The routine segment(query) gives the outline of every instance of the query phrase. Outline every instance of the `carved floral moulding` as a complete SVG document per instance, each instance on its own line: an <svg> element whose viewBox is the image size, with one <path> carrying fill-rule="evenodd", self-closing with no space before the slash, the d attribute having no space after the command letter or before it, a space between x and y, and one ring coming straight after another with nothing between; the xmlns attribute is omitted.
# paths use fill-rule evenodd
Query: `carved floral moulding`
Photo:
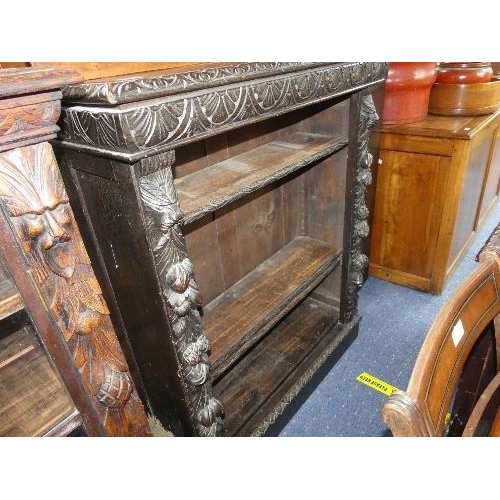
<svg viewBox="0 0 500 500"><path fill-rule="evenodd" d="M252 72L247 72L247 78L237 83L226 84L226 78L214 76L208 86L203 82L204 72L199 69L196 73L201 90L172 95L168 89L155 93L158 98L110 107L98 107L80 104L63 108L59 138L61 146L131 162L213 134L248 124L328 99L354 92L383 81L387 71L387 63L335 63L299 70L294 66L282 66L283 73L254 80ZM71 92L67 87L65 93Z"/></svg>
<svg viewBox="0 0 500 500"><path fill-rule="evenodd" d="M61 107L60 101L62 94L59 88L63 85L74 83L82 80L76 73L67 71L56 71L48 68L34 69L29 68L23 69L14 69L0 70L0 152L16 147L32 144L55 138L59 128L57 124L60 115Z"/></svg>
<svg viewBox="0 0 500 500"><path fill-rule="evenodd" d="M355 178L353 189L354 196L353 217L353 231L350 255L351 269L346 298L346 320L351 321L357 313L358 290L362 286L364 269L368 266L368 257L362 253L362 241L369 235L369 226L368 221L369 213L365 198L367 188L372 182L371 166L373 157L369 150L369 142L371 129L379 119L371 94L360 98L359 125L356 147L356 155Z"/></svg>

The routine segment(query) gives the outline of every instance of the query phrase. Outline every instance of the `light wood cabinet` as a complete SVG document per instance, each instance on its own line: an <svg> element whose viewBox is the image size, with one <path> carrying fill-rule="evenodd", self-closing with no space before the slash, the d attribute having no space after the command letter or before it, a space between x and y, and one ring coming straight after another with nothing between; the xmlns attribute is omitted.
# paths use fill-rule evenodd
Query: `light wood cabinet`
<svg viewBox="0 0 500 500"><path fill-rule="evenodd" d="M498 195L500 171L500 155L499 134L500 112L490 115L475 117L446 117L429 115L424 121L400 126L386 126L377 131L380 149L371 244L369 274L375 277L428 292L439 294Z"/></svg>

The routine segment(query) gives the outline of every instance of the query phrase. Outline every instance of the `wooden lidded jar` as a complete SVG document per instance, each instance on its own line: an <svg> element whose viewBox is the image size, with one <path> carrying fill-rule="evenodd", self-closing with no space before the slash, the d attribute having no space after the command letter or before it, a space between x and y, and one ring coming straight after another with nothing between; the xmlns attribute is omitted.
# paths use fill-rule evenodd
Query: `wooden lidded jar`
<svg viewBox="0 0 500 500"><path fill-rule="evenodd" d="M493 70L490 62L439 62L437 69L437 74L436 83L457 84L467 84L482 83L491 81L493 74Z"/></svg>
<svg viewBox="0 0 500 500"><path fill-rule="evenodd" d="M493 76L493 71L491 63L481 62L463 62L461 63L439 63L437 70L437 76L436 81L431 90L429 104L429 113L447 116L474 116L494 113L500 106L500 79Z"/></svg>
<svg viewBox="0 0 500 500"><path fill-rule="evenodd" d="M436 79L437 74L435 62L390 62L385 86L384 107L383 105L382 122L383 125L410 123L420 121L426 118L428 110L430 91L432 86Z"/></svg>

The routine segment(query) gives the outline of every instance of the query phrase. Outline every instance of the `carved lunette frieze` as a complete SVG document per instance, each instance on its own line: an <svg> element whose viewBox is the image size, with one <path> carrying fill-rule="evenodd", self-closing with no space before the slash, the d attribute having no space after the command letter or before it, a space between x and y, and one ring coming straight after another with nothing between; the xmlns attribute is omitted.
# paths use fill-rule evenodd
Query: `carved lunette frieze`
<svg viewBox="0 0 500 500"><path fill-rule="evenodd" d="M260 80L244 81L238 85L226 85L190 93L164 97L131 105L124 105L113 108L76 106L63 109L62 130L59 137L65 146L99 150L100 154L105 154L131 161L141 158L152 148L156 152L206 136L216 131L222 131L287 111L360 89L383 80L386 70L386 63L338 63Z"/></svg>
<svg viewBox="0 0 500 500"><path fill-rule="evenodd" d="M140 192L146 223L146 234L153 253L156 267L164 293L166 308L172 328L174 344L180 368L178 375L182 379L187 398L188 406L199 436L214 436L219 434L222 428L223 406L212 394L208 359L209 341L202 333L199 313L197 309L201 304L201 295L193 275L193 266L189 259L180 226L182 216L173 182L171 167L174 161L174 152L170 152L143 160L141 166L141 172L144 176L139 179Z"/></svg>
<svg viewBox="0 0 500 500"><path fill-rule="evenodd" d="M5 206L15 232L27 258L35 283L48 310L61 331L76 364L87 392L93 399L95 407L109 435L146 435L150 433L143 407L132 381L109 316L109 312L94 274L73 215L51 146L47 142L15 149L0 154L0 197Z"/></svg>
<svg viewBox="0 0 500 500"><path fill-rule="evenodd" d="M349 322L357 312L357 293L363 282L363 273L368 263L368 257L362 253L362 240L368 236L369 230L368 218L369 214L365 199L367 185L371 184L372 180L371 165L373 157L369 150L369 144L371 128L378 120L378 116L370 94L360 98L360 112L356 152L355 176L353 190L354 195L353 212L353 227L350 254L351 270L347 288L346 318Z"/></svg>

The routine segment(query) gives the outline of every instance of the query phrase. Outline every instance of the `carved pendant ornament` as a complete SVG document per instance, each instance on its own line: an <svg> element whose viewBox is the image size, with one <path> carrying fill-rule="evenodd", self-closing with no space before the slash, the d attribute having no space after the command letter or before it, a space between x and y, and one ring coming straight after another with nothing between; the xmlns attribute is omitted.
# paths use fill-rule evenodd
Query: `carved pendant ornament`
<svg viewBox="0 0 500 500"><path fill-rule="evenodd" d="M34 279L43 299L66 340L87 391L95 400L95 406L109 435L149 435L149 430L142 404L135 389L111 322L108 309L92 269L70 206L51 146L47 142L0 153L0 195L33 272Z"/></svg>
<svg viewBox="0 0 500 500"><path fill-rule="evenodd" d="M156 267L163 289L167 311L173 331L173 339L180 367L179 374L183 382L191 415L197 426L197 431L200 436L217 436L222 429L223 406L212 394L208 360L209 340L202 334L200 316L197 308L201 306L202 300L200 292L193 276L193 266L189 259L180 226L182 215L178 202L170 167L174 160L174 152L169 152L143 161L143 173L150 172L140 179L140 192L145 214L147 237L153 251Z"/></svg>
<svg viewBox="0 0 500 500"><path fill-rule="evenodd" d="M347 320L351 320L357 312L357 293L363 282L363 273L368 264L368 257L361 252L362 240L368 236L369 230L368 218L369 214L365 199L366 189L372 182L371 166L373 157L369 150L369 143L371 128L379 119L371 94L361 97L360 104L360 113L357 144L357 155L355 180L353 188L354 192L353 225L353 230L350 260L351 264L351 273L347 293Z"/></svg>

